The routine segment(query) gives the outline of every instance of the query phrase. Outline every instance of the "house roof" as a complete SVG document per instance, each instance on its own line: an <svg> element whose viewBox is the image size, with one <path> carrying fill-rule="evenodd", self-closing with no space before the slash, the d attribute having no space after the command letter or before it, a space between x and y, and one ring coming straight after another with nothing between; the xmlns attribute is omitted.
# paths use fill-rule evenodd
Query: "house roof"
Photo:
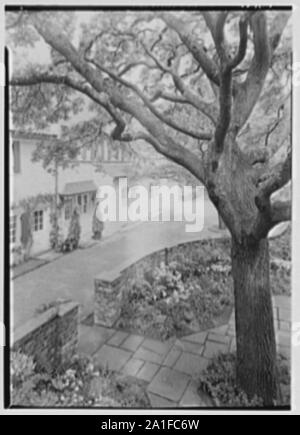
<svg viewBox="0 0 300 435"><path fill-rule="evenodd" d="M65 184L63 192L60 194L65 195L71 195L89 192L93 192L97 191L97 187L93 180L85 180L87 181L83 181L68 183Z"/></svg>
<svg viewBox="0 0 300 435"><path fill-rule="evenodd" d="M25 131L17 130L10 130L11 135L15 138L32 139L57 139L57 135L53 134L42 133Z"/></svg>
<svg viewBox="0 0 300 435"><path fill-rule="evenodd" d="M133 166L131 162L105 162L100 164L100 169L108 175L112 177L129 177L132 171Z"/></svg>

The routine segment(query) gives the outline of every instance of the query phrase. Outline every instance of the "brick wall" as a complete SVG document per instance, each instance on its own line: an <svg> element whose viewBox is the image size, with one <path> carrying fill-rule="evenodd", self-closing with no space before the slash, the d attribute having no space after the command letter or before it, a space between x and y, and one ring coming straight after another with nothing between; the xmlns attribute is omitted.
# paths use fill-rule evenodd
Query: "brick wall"
<svg viewBox="0 0 300 435"><path fill-rule="evenodd" d="M26 323L15 330L12 339L12 350L19 350L28 355L32 356L39 367L49 370L54 370L69 360L77 352L78 338L79 305L77 303L69 302L58 305L31 319Z"/></svg>

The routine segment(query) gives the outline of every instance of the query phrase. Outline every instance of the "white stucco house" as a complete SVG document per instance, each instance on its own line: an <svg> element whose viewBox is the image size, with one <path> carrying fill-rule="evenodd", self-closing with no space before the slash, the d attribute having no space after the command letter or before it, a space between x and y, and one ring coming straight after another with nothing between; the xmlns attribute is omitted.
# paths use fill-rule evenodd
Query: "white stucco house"
<svg viewBox="0 0 300 435"><path fill-rule="evenodd" d="M49 236L51 229L50 217L51 211L47 198L55 195L56 185L60 204L59 211L59 224L63 234L67 235L71 214L75 206L80 210L81 233L84 238L92 235L92 218L95 206L96 192L101 185L115 184L120 177L128 176L132 165L122 149L114 151L109 147L109 143L103 140L90 149L83 149L81 155L75 161L70 161L67 168L58 167L57 176L43 168L42 162L32 162L32 155L38 144L42 141L58 140L56 135L33 133L11 130L9 139L10 161L10 244L11 252L20 248L26 239L26 232L29 228L24 215L28 205L31 216L30 223L32 238L32 243L30 249L30 256L34 256L50 249Z"/></svg>

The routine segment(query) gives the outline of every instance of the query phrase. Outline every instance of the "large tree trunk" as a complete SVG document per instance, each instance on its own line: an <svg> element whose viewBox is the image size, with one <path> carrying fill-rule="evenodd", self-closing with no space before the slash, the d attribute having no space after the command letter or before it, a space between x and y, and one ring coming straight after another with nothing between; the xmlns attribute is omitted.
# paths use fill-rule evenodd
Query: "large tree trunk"
<svg viewBox="0 0 300 435"><path fill-rule="evenodd" d="M269 250L268 239L264 239L259 242L246 242L241 245L233 239L232 244L232 270L234 282L237 344L237 378L240 386L251 399L256 395L262 398L265 406L272 406L277 398L278 389L276 371L276 346L269 273Z"/></svg>
<svg viewBox="0 0 300 435"><path fill-rule="evenodd" d="M218 215L219 229L223 230L227 229L227 228L221 216L220 215L219 213Z"/></svg>

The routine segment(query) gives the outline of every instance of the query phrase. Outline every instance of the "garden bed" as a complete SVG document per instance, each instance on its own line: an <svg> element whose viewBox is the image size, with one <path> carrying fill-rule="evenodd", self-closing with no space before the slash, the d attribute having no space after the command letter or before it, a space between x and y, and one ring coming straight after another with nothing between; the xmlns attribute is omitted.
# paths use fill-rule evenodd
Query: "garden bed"
<svg viewBox="0 0 300 435"><path fill-rule="evenodd" d="M204 392L209 395L212 400L215 407L220 407L255 408L259 408L263 407L263 402L259 397L255 397L249 400L245 393L238 387L236 380L236 356L233 352L228 354L220 354L213 359L205 371L201 375L199 379L199 393ZM277 360L278 374L278 380L280 391L278 400L275 406L286 407L290 407L291 392L290 389L290 366L288 360L281 356Z"/></svg>
<svg viewBox="0 0 300 435"><path fill-rule="evenodd" d="M116 326L121 329L161 340L165 340L174 337L179 337L217 327L227 322L233 309L233 283L231 273L231 241L227 238L223 239L204 241L179 246L170 250L164 254L148 259L144 259L136 265L130 280L127 284L123 299L121 316ZM271 270L270 274L272 291L274 295L291 295L291 279L290 262L291 256L290 241L291 233L289 229L280 237L270 241Z"/></svg>
<svg viewBox="0 0 300 435"><path fill-rule="evenodd" d="M68 407L133 408L150 408L151 406L145 388L145 382L119 375L108 370L104 367L96 366L87 358L77 357L72 361L68 367L58 373L49 373L37 370L33 359L21 353L14 352L11 356L11 405L15 407Z"/></svg>
<svg viewBox="0 0 300 435"><path fill-rule="evenodd" d="M191 245L183 245L171 250L166 259L163 255L159 261L145 261L137 266L135 276L127 286L123 301L121 316L117 326L122 329L162 340L175 336L180 337L199 331L219 326L227 322L230 316L233 305L233 297L229 250L230 241L224 240L218 243L211 241L195 243Z"/></svg>
<svg viewBox="0 0 300 435"><path fill-rule="evenodd" d="M280 295L291 296L291 229L290 225L283 235L270 241L270 260L271 264L270 271L270 276L272 291L274 295Z"/></svg>

